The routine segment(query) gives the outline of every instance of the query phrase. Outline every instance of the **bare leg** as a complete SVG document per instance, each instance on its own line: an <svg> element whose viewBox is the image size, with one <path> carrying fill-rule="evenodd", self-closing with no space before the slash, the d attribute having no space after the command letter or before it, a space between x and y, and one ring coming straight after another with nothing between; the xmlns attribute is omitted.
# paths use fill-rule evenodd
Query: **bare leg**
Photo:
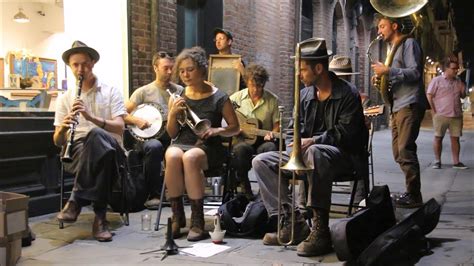
<svg viewBox="0 0 474 266"><path fill-rule="evenodd" d="M443 137L438 137L436 136L434 137L433 146L435 158L435 161L440 162L441 162L442 144Z"/></svg>
<svg viewBox="0 0 474 266"><path fill-rule="evenodd" d="M170 147L166 150L165 157L166 162L165 177L165 181L166 187L168 191L168 197L175 198L183 195L184 189L183 159L184 152L180 149L176 147Z"/></svg>
<svg viewBox="0 0 474 266"><path fill-rule="evenodd" d="M204 175L203 170L207 169L207 157L205 153L202 149L194 148L184 153L183 158L184 171L185 175L185 182L186 190L190 199L202 199L204 195Z"/></svg>
<svg viewBox="0 0 474 266"><path fill-rule="evenodd" d="M453 164L457 164L461 161L459 159L460 149L460 144L459 137L450 137L451 143L451 148Z"/></svg>

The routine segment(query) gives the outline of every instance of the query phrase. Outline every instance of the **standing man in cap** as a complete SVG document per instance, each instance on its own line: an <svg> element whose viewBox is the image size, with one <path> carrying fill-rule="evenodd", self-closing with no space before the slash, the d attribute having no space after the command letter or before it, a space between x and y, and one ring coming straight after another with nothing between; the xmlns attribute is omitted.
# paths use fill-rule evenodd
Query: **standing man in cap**
<svg viewBox="0 0 474 266"><path fill-rule="evenodd" d="M419 161L417 155L417 147L416 140L419 134L419 130L428 104L425 93L423 81L423 57L421 47L414 38L407 38L405 41L401 29L401 24L398 20L377 14L376 21L378 28L378 34L382 34L384 40L388 45L392 47L397 43L402 42L396 51L393 58L393 62L391 66L387 66L380 62L373 63L372 66L376 78L386 74L391 86L389 93L392 95L390 100L392 132L392 150L394 159L399 165L405 176L406 192L399 196L395 201L396 206L402 208L413 208L421 206L423 203L421 191L420 170Z"/></svg>
<svg viewBox="0 0 474 266"><path fill-rule="evenodd" d="M154 81L135 90L126 104L126 109L129 114L125 117L125 123L134 125L141 129L145 129L151 126L150 122L130 114L140 105L146 103L154 103L160 106L164 110L163 119L166 120L168 111L168 103L170 96L166 89L168 89L173 93L181 94L183 87L170 81L174 64L174 60L170 54L161 51L154 54L152 59L153 67L156 77ZM157 209L160 203L160 198L163 182L163 177L161 174L161 163L163 160L165 148L169 146L170 142L169 136L165 133L160 140L152 138L144 142L137 142L135 148L143 159L144 163L144 173L149 194L148 199L144 204L148 209ZM164 122L161 127L166 127Z"/></svg>
<svg viewBox="0 0 474 266"><path fill-rule="evenodd" d="M294 244L299 243L296 253L300 256L316 256L328 253L332 250L330 233L328 225L332 182L335 177L351 174L355 171L359 174L364 174L368 171L366 149L368 136L368 132L364 122L364 116L358 92L354 86L340 79L333 73L328 70L330 52L327 51L325 39L319 38L310 38L300 43L301 50L300 73L303 83L314 85L304 88L301 92L300 104L301 146L305 164L315 170L307 174L309 186L308 191L308 206L313 212L313 225L311 233L302 215L297 211L296 216ZM252 162L260 188L262 199L269 215L273 217L278 216L278 174L279 152L268 152L258 155ZM283 226L281 232L281 240L288 243L291 233L291 204L288 191L288 179L282 178L281 191L283 207ZM287 163L293 144L293 126L295 122L291 120L287 132L287 151L281 155L283 162ZM267 245L278 245L277 233L268 233L264 236L263 243Z"/></svg>
<svg viewBox="0 0 474 266"><path fill-rule="evenodd" d="M62 56L63 61L70 67L74 76L78 81L82 79L81 93L79 98L75 90L69 90L64 94L60 96L56 105L55 120L55 130L53 138L55 145L59 147L64 147L68 141L70 130L75 123L75 132L71 155L73 161L64 165L67 171L75 174L75 178L73 190L67 203L61 212L57 215L57 219L63 222L75 222L81 211L81 207L92 203L95 214L92 230L93 237L99 241L112 241L112 235L109 230L106 218L106 211L107 205L110 201L113 188L117 184L119 173L119 165L124 162L124 153L121 146L124 123L123 118L126 114L122 94L117 88L111 87L99 81L98 77L93 72L93 68L101 56L96 50L79 41L75 41L70 49L66 50Z"/></svg>
<svg viewBox="0 0 474 266"><path fill-rule="evenodd" d="M230 31L220 28L215 28L213 33L214 35L214 41L219 55L231 55L232 53L231 48L233 41L233 37ZM239 71L240 75L239 90L246 88L246 86L244 78L243 79L245 72L245 65L243 61L241 59L241 62L235 65L235 68Z"/></svg>

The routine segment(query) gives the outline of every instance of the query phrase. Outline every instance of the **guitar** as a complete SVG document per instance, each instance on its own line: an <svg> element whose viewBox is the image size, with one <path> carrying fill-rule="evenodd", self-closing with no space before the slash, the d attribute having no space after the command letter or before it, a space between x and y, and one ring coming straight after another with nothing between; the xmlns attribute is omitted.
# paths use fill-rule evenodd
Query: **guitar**
<svg viewBox="0 0 474 266"><path fill-rule="evenodd" d="M369 117L375 117L383 114L384 112L384 105L374 105L376 106L371 106L363 110L364 116Z"/></svg>
<svg viewBox="0 0 474 266"><path fill-rule="evenodd" d="M255 118L246 118L243 114L236 110L237 117L240 125L241 133L233 138L233 144L243 141L248 144L252 145L256 143L259 137L263 137L268 133L272 132L275 138L281 138L282 134L268 130L260 129L261 125L260 121ZM282 137L285 137L284 133Z"/></svg>

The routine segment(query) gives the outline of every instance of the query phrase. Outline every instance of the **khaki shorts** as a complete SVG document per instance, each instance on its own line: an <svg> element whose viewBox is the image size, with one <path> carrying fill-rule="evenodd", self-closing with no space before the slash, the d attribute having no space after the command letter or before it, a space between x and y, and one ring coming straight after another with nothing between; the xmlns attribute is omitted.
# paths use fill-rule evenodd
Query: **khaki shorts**
<svg viewBox="0 0 474 266"><path fill-rule="evenodd" d="M433 127L435 132L435 136L438 137L444 137L445 134L447 129L449 128L450 136L453 137L458 137L462 136L463 118L461 117L447 117L440 115L435 115L433 118Z"/></svg>

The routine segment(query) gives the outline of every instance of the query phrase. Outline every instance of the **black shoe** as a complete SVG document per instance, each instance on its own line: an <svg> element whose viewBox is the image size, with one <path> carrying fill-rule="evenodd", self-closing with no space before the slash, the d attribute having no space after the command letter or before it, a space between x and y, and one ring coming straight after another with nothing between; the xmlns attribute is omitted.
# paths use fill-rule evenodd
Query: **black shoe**
<svg viewBox="0 0 474 266"><path fill-rule="evenodd" d="M415 194L406 192L396 199L395 202L396 207L401 208L415 208L419 207L423 205L423 202L421 193Z"/></svg>

